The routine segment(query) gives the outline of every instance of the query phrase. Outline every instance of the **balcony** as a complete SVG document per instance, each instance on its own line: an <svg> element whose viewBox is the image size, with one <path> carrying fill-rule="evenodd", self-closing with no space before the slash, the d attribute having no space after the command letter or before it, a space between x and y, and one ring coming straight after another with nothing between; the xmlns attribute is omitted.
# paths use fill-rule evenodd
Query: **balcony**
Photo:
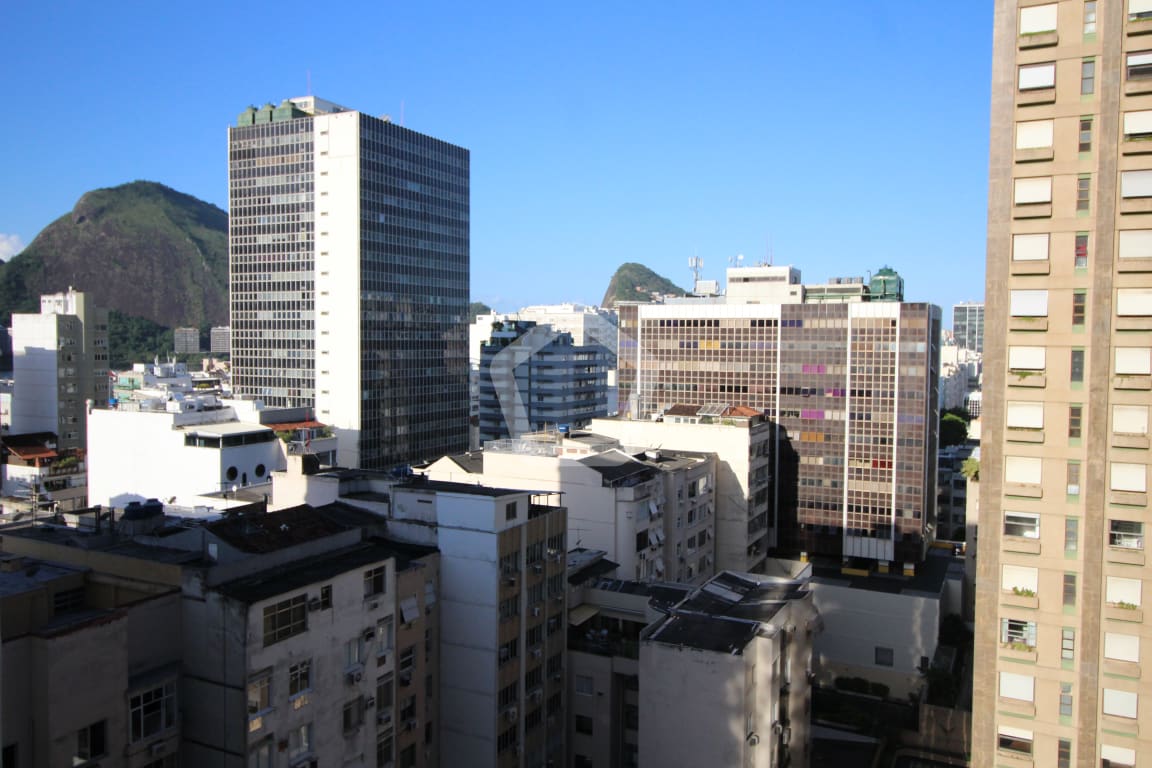
<svg viewBox="0 0 1152 768"><path fill-rule="evenodd" d="M1057 31L1053 30L1050 31L1019 35L1018 40L1018 48L1022 50L1054 46L1058 44L1059 40Z"/></svg>
<svg viewBox="0 0 1152 768"><path fill-rule="evenodd" d="M1105 657L1102 670L1105 675L1115 675L1134 678L1141 677L1141 666L1136 662L1116 660Z"/></svg>
<svg viewBox="0 0 1152 768"><path fill-rule="evenodd" d="M1002 541L1003 548L1008 551L1031 554L1040 554L1041 550L1041 543L1039 538L1033 538L1018 536L1013 536L1005 535Z"/></svg>
<svg viewBox="0 0 1152 768"><path fill-rule="evenodd" d="M1143 566L1145 563L1145 557L1143 549L1139 548L1122 546L1108 546L1105 551L1105 558L1107 562L1122 564Z"/></svg>
<svg viewBox="0 0 1152 768"><path fill-rule="evenodd" d="M1014 275L1048 275L1050 272L1050 261L1046 259L1042 260L1013 260L1010 264L1010 273ZM1019 155L1023 150L1017 152L1019 162Z"/></svg>
<svg viewBox="0 0 1152 768"><path fill-rule="evenodd" d="M1012 331L1031 332L1039 332L1048 330L1048 317L1020 316L1010 316L1008 324L1008 330Z"/></svg>
<svg viewBox="0 0 1152 768"><path fill-rule="evenodd" d="M1037 661L1037 652L1036 648L1025 643L1021 642L1009 642L1001 644L1001 648L999 656L1004 659L1033 663Z"/></svg>
<svg viewBox="0 0 1152 768"><path fill-rule="evenodd" d="M1143 623L1143 616L1141 608L1132 604L1121 602L1107 603L1104 609L1104 618L1108 620L1117 621Z"/></svg>
<svg viewBox="0 0 1152 768"><path fill-rule="evenodd" d="M1115 448L1148 449L1150 445L1148 434L1120 433L1113 433L1111 439L1111 446Z"/></svg>
<svg viewBox="0 0 1152 768"><path fill-rule="evenodd" d="M1005 430L1006 438L1009 442L1044 443L1044 431L1041 429L1033 429L1009 427Z"/></svg>
<svg viewBox="0 0 1152 768"><path fill-rule="evenodd" d="M1038 600L1038 596L1033 592L1026 590L1001 590L1001 604L1005 606L1038 609L1039 605Z"/></svg>
<svg viewBox="0 0 1152 768"><path fill-rule="evenodd" d="M1015 371L1009 370L1007 378L1008 386L1013 387L1046 388L1046 376L1044 371L1019 370Z"/></svg>

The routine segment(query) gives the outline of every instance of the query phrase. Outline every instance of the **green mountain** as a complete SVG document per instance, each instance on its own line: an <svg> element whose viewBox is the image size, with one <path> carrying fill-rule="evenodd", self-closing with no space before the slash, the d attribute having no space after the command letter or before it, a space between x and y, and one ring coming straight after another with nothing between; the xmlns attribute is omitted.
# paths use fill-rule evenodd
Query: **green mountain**
<svg viewBox="0 0 1152 768"><path fill-rule="evenodd" d="M661 294L684 295L686 292L666 278L661 276L640 263L625 263L620 266L612 277L601 305L605 307L612 307L619 301L649 301L654 293Z"/></svg>
<svg viewBox="0 0 1152 768"><path fill-rule="evenodd" d="M163 327L221 325L228 323L227 213L213 205L154 182L138 181L114 187L84 193L71 212L51 223L19 254L0 267L0 320L9 324L11 312L39 312L39 294L64 291L71 286L92 296L96 304L128 317L141 318Z"/></svg>

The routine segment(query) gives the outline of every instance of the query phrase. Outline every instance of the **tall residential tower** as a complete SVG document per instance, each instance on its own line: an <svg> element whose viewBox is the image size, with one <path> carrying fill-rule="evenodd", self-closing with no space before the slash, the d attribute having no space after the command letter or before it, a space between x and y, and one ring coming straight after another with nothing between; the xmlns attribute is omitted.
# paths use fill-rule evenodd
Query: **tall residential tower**
<svg viewBox="0 0 1152 768"><path fill-rule="evenodd" d="M237 394L257 397L273 406L313 406L319 419L336 427L340 440L340 465L379 468L466 449L468 434L467 310L469 286L469 151L378 118L310 96L245 110L229 133L230 274L233 382Z"/></svg>
<svg viewBox="0 0 1152 768"><path fill-rule="evenodd" d="M1152 140L1152 0L996 0L991 121L983 425L975 648L972 765L1131 766L1152 756L1152 674L1142 674L1142 645L1152 650L1152 632L1142 616L1142 586L1149 576L1143 545L1148 506L1149 408L1152 385Z"/></svg>

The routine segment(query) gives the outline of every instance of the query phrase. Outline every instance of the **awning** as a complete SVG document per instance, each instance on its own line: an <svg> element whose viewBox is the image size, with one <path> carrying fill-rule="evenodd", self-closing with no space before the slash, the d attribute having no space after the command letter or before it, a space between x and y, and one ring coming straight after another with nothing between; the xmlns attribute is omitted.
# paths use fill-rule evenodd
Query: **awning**
<svg viewBox="0 0 1152 768"><path fill-rule="evenodd" d="M659 515L659 510L654 500L649 499L648 504L650 515L650 519L656 519Z"/></svg>
<svg viewBox="0 0 1152 768"><path fill-rule="evenodd" d="M654 547L658 546L659 542L657 538L657 529L653 528L648 528L648 541L650 546Z"/></svg>
<svg viewBox="0 0 1152 768"><path fill-rule="evenodd" d="M569 612L569 624L572 626L579 626L591 618L599 613L600 609L595 606L585 604L576 607Z"/></svg>

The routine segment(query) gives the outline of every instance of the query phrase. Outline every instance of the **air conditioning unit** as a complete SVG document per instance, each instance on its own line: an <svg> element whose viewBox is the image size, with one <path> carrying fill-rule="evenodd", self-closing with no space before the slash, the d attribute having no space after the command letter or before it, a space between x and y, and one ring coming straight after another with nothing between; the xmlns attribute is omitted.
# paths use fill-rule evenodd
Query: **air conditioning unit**
<svg viewBox="0 0 1152 768"><path fill-rule="evenodd" d="M509 650L503 647L499 649L499 655L500 661L507 661L509 658Z"/></svg>
<svg viewBox="0 0 1152 768"><path fill-rule="evenodd" d="M515 574L510 575L506 574L504 578L504 583L508 586L513 586L517 583L517 579Z"/></svg>
<svg viewBox="0 0 1152 768"><path fill-rule="evenodd" d="M758 734L754 732L750 732L747 737L747 742L749 745L754 747L758 745L760 741Z"/></svg>
<svg viewBox="0 0 1152 768"><path fill-rule="evenodd" d="M359 683L362 679L362 671L358 670L351 670L345 673L345 678L346 684L351 685Z"/></svg>
<svg viewBox="0 0 1152 768"><path fill-rule="evenodd" d="M372 640L375 636L375 628L366 628L363 633L363 638L365 641Z"/></svg>
<svg viewBox="0 0 1152 768"><path fill-rule="evenodd" d="M165 742L161 741L150 745L149 750L149 754L152 756L158 756L163 754L166 752L167 746Z"/></svg>
<svg viewBox="0 0 1152 768"><path fill-rule="evenodd" d="M532 606L532 617L539 617L542 609L538 606Z"/></svg>
<svg viewBox="0 0 1152 768"><path fill-rule="evenodd" d="M563 554L561 551L555 550L549 553L551 559L555 562L560 562L562 558Z"/></svg>
<svg viewBox="0 0 1152 768"><path fill-rule="evenodd" d="M392 723L392 712L390 708L386 710L382 709L377 714L377 725L386 725Z"/></svg>
<svg viewBox="0 0 1152 768"><path fill-rule="evenodd" d="M320 610L322 605L322 601L318 598L313 598L308 601L308 611L315 611Z"/></svg>
<svg viewBox="0 0 1152 768"><path fill-rule="evenodd" d="M504 713L507 721L512 722L516 721L518 717L518 710L516 706L511 706L506 709Z"/></svg>
<svg viewBox="0 0 1152 768"><path fill-rule="evenodd" d="M367 607L369 611L374 611L378 609L379 605L379 601L373 601L375 602L368 603Z"/></svg>
<svg viewBox="0 0 1152 768"><path fill-rule="evenodd" d="M535 573L539 574L543 572L543 563L536 563L532 566Z"/></svg>
<svg viewBox="0 0 1152 768"><path fill-rule="evenodd" d="M532 656L537 659L540 659L542 656L542 649L539 647L535 647L531 649Z"/></svg>
<svg viewBox="0 0 1152 768"><path fill-rule="evenodd" d="M413 718L406 721L405 725L405 729L410 731L415 730L418 726L418 719Z"/></svg>
<svg viewBox="0 0 1152 768"><path fill-rule="evenodd" d="M399 679L401 686L407 686L411 684L412 678L412 674L411 670L405 670L399 673Z"/></svg>
<svg viewBox="0 0 1152 768"><path fill-rule="evenodd" d="M375 707L376 701L374 696L370 696L365 698L365 708L370 708Z"/></svg>
<svg viewBox="0 0 1152 768"><path fill-rule="evenodd" d="M563 672L557 672L552 675L552 680L558 682L563 679Z"/></svg>
<svg viewBox="0 0 1152 768"><path fill-rule="evenodd" d="M534 703L539 703L542 699L543 694L541 689L533 689L528 695L530 701Z"/></svg>

